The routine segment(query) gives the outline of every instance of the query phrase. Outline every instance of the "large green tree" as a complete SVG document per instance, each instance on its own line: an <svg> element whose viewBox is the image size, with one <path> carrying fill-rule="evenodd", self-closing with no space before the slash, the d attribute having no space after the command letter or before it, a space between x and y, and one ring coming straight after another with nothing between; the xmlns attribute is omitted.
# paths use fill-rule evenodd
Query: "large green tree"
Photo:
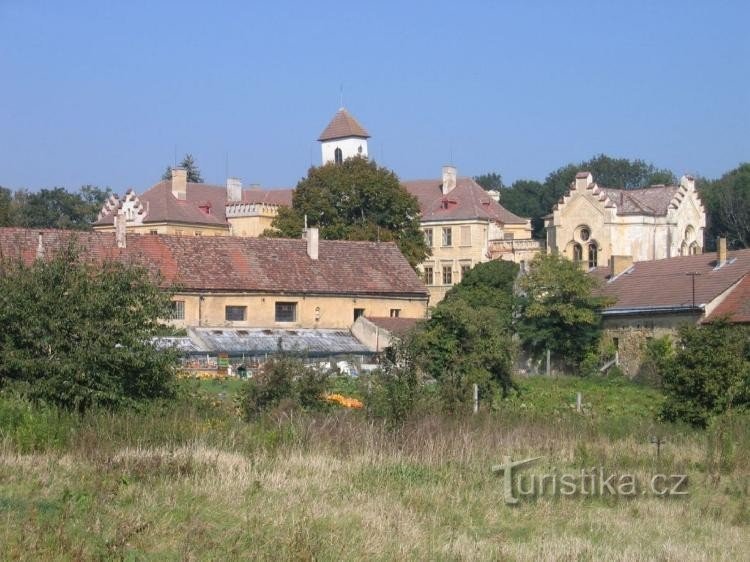
<svg viewBox="0 0 750 562"><path fill-rule="evenodd" d="M204 182L199 168L194 158L191 154L186 154L177 166L179 168L185 169L187 172L187 181L194 183L202 183ZM167 166L165 171L162 176L162 180L171 180L172 166Z"/></svg>
<svg viewBox="0 0 750 562"><path fill-rule="evenodd" d="M476 176L475 175L474 179L480 186L486 190L498 190L498 191L504 187L501 174L494 172L491 172Z"/></svg>
<svg viewBox="0 0 750 562"><path fill-rule="evenodd" d="M417 200L404 189L395 173L365 158L353 157L339 164L329 163L320 167L312 167L295 188L292 208L282 209L273 223L273 229L263 233L268 236L297 238L301 236L306 216L309 226L317 226L323 239L395 241L412 266L422 262L429 253L420 226L420 210Z"/></svg>
<svg viewBox="0 0 750 562"><path fill-rule="evenodd" d="M672 421L683 421L699 426L706 426L714 416L733 410L750 408L750 328L732 325L722 321L700 326L684 326L679 333L679 344L676 348L676 352L666 363L661 374L663 389L667 397L662 410L663 418Z"/></svg>
<svg viewBox="0 0 750 562"><path fill-rule="evenodd" d="M722 236L727 238L728 243L731 248L750 248L750 163L745 163L723 175L720 179L713 181L700 178L696 179L703 202L708 214L707 244L712 248L716 237Z"/></svg>
<svg viewBox="0 0 750 562"><path fill-rule="evenodd" d="M430 319L414 332L408 344L416 358L416 364L438 381L447 404L453 409L469 398L471 383L479 384L485 396L491 395L496 388L506 394L513 386L511 377L516 349L512 334L513 288L519 266L510 262L492 261L476 266L466 274L463 280L451 289L444 300L436 306Z"/></svg>
<svg viewBox="0 0 750 562"><path fill-rule="evenodd" d="M140 400L171 395L175 355L167 350L157 350L150 341L159 328L158 318L168 317L170 298L153 281L145 269L110 261L98 264L87 261L79 252L74 240L48 260L37 260L30 265L14 260L0 260L0 324L3 328L0 340L0 387L9 387L33 399L56 404L80 412L96 406L124 406Z"/></svg>
<svg viewBox="0 0 750 562"><path fill-rule="evenodd" d="M596 278L584 272L577 264L557 254L540 254L529 263L529 273L519 279L519 296L517 302L517 331L526 350L540 359L548 348L552 355L571 368L577 368L590 350L594 349L599 340L601 332L600 310L610 301L595 294L598 283Z"/></svg>
<svg viewBox="0 0 750 562"><path fill-rule="evenodd" d="M59 186L53 189L43 189L37 192L19 191L15 194L16 215L15 220L21 226L33 228L56 228L85 230L90 229L103 203L110 194L110 189L102 189L95 186L86 185L77 193L72 193Z"/></svg>
<svg viewBox="0 0 750 562"><path fill-rule="evenodd" d="M9 189L0 186L0 227L14 226L16 223L13 194Z"/></svg>

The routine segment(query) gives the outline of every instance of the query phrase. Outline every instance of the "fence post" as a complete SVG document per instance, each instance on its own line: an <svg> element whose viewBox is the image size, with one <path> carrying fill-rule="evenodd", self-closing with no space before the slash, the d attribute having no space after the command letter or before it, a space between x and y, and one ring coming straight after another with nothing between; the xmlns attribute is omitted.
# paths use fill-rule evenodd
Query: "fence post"
<svg viewBox="0 0 750 562"><path fill-rule="evenodd" d="M582 394L578 391L576 398L576 409L579 414L582 410Z"/></svg>
<svg viewBox="0 0 750 562"><path fill-rule="evenodd" d="M478 388L478 387L477 383L473 384L473 413L476 414L478 413L479 401Z"/></svg>
<svg viewBox="0 0 750 562"><path fill-rule="evenodd" d="M551 353L549 348L547 348L546 353L546 375L550 377L551 371Z"/></svg>

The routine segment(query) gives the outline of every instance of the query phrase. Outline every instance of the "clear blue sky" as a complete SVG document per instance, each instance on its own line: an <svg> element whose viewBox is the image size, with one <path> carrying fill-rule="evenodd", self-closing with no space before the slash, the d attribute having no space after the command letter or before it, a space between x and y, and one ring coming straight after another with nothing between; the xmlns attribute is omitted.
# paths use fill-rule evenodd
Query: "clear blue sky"
<svg viewBox="0 0 750 562"><path fill-rule="evenodd" d="M370 155L406 179L434 177L451 157L463 176L498 170L508 182L520 178L541 179L558 166L600 153L648 160L674 171L716 176L750 158L750 3L746 1L528 1L320 2L76 1L0 0L0 186L35 189L59 185L74 189L85 183L142 191L156 181L177 153L193 153L207 181L224 183L227 153L230 174L270 187L293 186L320 157L315 140L339 106L339 87L343 83L345 104L371 133Z"/></svg>

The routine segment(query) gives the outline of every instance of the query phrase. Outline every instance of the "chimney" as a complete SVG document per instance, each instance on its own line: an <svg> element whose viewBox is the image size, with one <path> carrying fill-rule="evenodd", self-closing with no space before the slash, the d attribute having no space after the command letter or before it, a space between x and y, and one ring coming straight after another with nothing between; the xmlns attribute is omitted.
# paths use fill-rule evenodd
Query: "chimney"
<svg viewBox="0 0 750 562"><path fill-rule="evenodd" d="M114 218L116 244L118 248L122 249L126 248L126 222L123 209L119 209L117 213Z"/></svg>
<svg viewBox="0 0 750 562"><path fill-rule="evenodd" d="M313 260L318 260L319 240L319 232L318 228L314 227L310 227L305 230L304 236L307 242L307 253L309 257Z"/></svg>
<svg viewBox="0 0 750 562"><path fill-rule="evenodd" d="M227 197L227 203L236 203L242 201L242 184L241 179L231 177L227 179L226 183Z"/></svg>
<svg viewBox="0 0 750 562"><path fill-rule="evenodd" d="M37 247L36 254L37 259L43 259L45 250L44 251L43 234L44 233L40 232L38 234L38 243Z"/></svg>
<svg viewBox="0 0 750 562"><path fill-rule="evenodd" d="M727 242L725 237L719 237L717 241L717 265L722 266L726 263L728 258L727 253Z"/></svg>
<svg viewBox="0 0 750 562"><path fill-rule="evenodd" d="M457 170L455 166L451 165L446 165L442 167L442 191L443 195L446 195L452 191L456 187L457 179Z"/></svg>
<svg viewBox="0 0 750 562"><path fill-rule="evenodd" d="M591 173L586 171L581 171L576 174L575 181L575 190L583 190L587 189L589 185L593 182L593 177Z"/></svg>
<svg viewBox="0 0 750 562"><path fill-rule="evenodd" d="M632 267L633 263L633 256L617 256L613 255L610 259L610 277L614 277L622 273Z"/></svg>
<svg viewBox="0 0 750 562"><path fill-rule="evenodd" d="M175 198L185 200L187 193L187 170L179 168L173 168L171 172L171 190Z"/></svg>

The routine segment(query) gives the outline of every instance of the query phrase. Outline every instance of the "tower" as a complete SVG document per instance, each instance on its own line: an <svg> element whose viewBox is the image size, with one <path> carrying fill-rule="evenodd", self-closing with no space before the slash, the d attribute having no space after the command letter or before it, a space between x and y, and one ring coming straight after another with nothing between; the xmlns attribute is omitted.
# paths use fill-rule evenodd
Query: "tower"
<svg viewBox="0 0 750 562"><path fill-rule="evenodd" d="M317 140L321 143L322 165L331 162L340 163L353 156L368 157L367 139L371 136L348 111L342 107L337 112Z"/></svg>

